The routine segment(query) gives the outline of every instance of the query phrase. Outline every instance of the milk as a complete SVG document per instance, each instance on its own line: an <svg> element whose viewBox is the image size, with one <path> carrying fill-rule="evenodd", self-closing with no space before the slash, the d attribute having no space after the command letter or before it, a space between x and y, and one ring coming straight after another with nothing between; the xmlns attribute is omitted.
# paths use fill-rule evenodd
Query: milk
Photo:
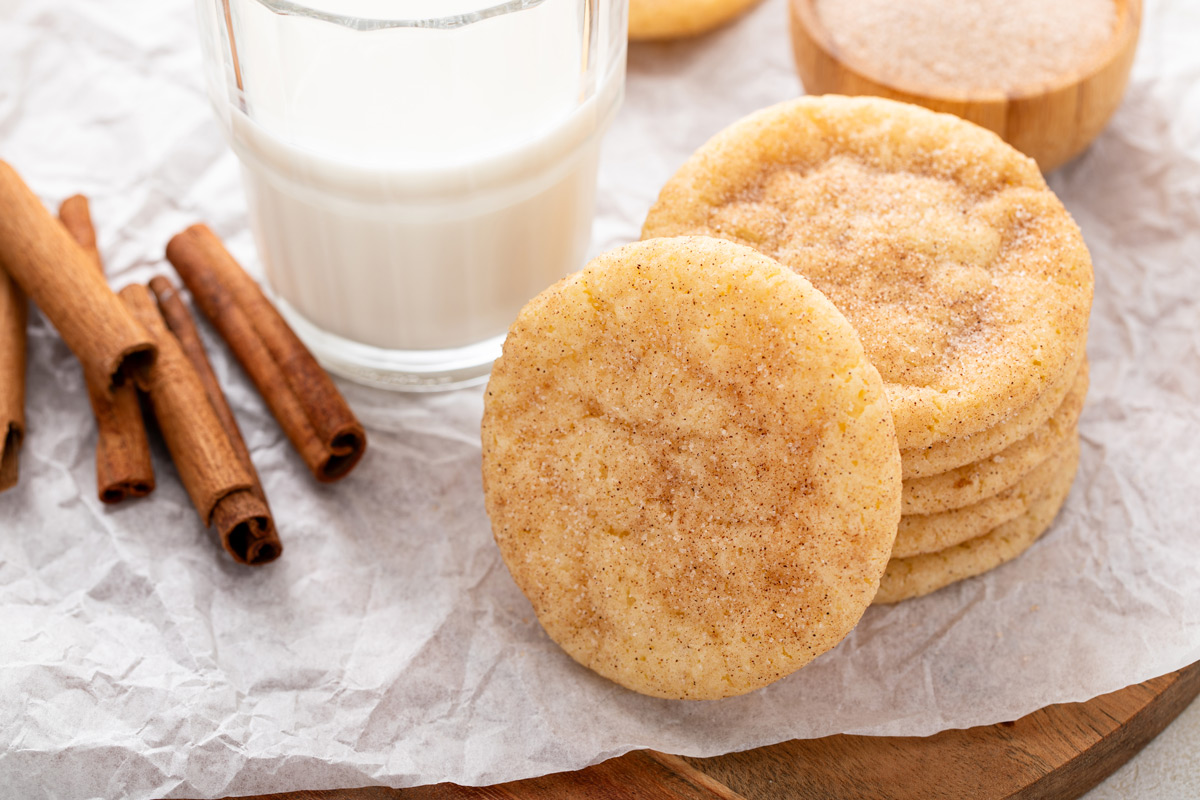
<svg viewBox="0 0 1200 800"><path fill-rule="evenodd" d="M607 0L518 0L525 8L470 22L475 3L459 0L329 2L315 12L387 13L468 15L445 29L395 26L363 31L319 19L276 15L264 0L234 0L231 10L242 88L233 104L218 104L242 168L251 220L269 284L298 331L328 367L373 384L418 384L454 381L484 372L523 303L583 262L590 236L599 140L620 100L624 70L624 8Z"/></svg>

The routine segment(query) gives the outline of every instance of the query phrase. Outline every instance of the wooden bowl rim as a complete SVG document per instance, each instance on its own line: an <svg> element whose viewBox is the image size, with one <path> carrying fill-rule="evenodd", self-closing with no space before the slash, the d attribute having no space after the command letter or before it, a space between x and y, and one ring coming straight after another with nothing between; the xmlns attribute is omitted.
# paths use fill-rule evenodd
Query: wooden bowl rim
<svg viewBox="0 0 1200 800"><path fill-rule="evenodd" d="M906 85L880 77L854 60L845 58L835 44L830 33L821 22L815 8L816 0L788 0L793 15L814 43L833 61L864 79L900 93L916 97L945 102L965 104L981 104L1021 100L1045 96L1076 87L1092 78L1119 58L1131 41L1136 43L1140 30L1143 0L1116 0L1120 17L1115 31L1097 56L1087 61L1081 69L1045 83L1027 85L1010 91L999 90L955 91L940 90L935 87Z"/></svg>

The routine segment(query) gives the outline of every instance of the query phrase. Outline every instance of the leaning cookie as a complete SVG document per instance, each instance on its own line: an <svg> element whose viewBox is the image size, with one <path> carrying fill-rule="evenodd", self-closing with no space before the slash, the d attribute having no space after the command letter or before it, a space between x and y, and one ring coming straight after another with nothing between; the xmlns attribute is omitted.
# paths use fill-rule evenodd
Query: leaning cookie
<svg viewBox="0 0 1200 800"><path fill-rule="evenodd" d="M744 13L761 0L630 0L629 7L628 35L631 40L655 40L681 38L701 34L717 28Z"/></svg>
<svg viewBox="0 0 1200 800"><path fill-rule="evenodd" d="M701 236L640 242L607 253L530 301L513 324L487 387L482 433L484 490L493 533L507 566L550 637L578 662L629 688L663 698L709 699L745 693L781 678L834 646L852 629L873 597L891 550L899 517L900 469L897 443L881 380L845 318L804 279L749 248Z"/></svg>

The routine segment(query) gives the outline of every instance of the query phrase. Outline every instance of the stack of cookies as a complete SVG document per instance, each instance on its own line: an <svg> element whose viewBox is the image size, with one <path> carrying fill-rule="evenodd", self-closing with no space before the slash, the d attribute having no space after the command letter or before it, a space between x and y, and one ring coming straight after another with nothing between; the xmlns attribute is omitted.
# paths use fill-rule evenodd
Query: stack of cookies
<svg viewBox="0 0 1200 800"><path fill-rule="evenodd" d="M1049 525L1068 494L1078 461L1077 422L1088 384L1084 354L1093 283L1090 259L1078 228L1046 185L1036 165L989 132L951 116L876 98L804 98L764 110L733 125L701 148L664 187L644 226L643 238L703 234L746 244L776 259L812 281L851 322L883 379L896 424L904 481L900 532L875 602L892 602L920 595L996 566L1024 551Z"/></svg>
<svg viewBox="0 0 1200 800"><path fill-rule="evenodd" d="M981 573L1017 556L1047 529L1068 494L1078 464L1079 450L1077 424L1089 382L1086 360L1071 376L1069 391L1055 410L1052 403L1060 394L1051 386L1045 399L1029 407L1029 419L1037 419L1032 410L1038 405L1053 407L1051 415L1026 436L996 452L1003 424L961 441L963 457L979 457L961 466L928 475L921 471L926 459L914 458L904 464L901 520L889 565L874 602L887 603L924 595L951 583ZM972 452L969 445L977 441L979 450Z"/></svg>
<svg viewBox="0 0 1200 800"><path fill-rule="evenodd" d="M482 430L483 482L492 530L505 561L548 634L579 662L628 688L660 697L706 699L745 693L796 670L844 638L869 604L915 597L1012 559L1048 528L1069 492L1079 458L1077 423L1088 385L1085 343L1092 293L1092 265L1079 231L1032 163L992 134L959 119L883 100L829 97L788 102L739 121L700 149L665 186L644 227L644 241L606 253L529 302L511 329L486 391Z"/></svg>

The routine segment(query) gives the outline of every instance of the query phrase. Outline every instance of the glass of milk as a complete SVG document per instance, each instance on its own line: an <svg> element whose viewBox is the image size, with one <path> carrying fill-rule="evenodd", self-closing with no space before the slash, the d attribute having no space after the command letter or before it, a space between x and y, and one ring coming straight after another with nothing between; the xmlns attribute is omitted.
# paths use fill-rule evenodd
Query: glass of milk
<svg viewBox="0 0 1200 800"><path fill-rule="evenodd" d="M499 354L505 332L526 300L583 264L591 232L599 142L623 95L627 0L196 0L212 101L241 165L253 229L268 282L283 314L328 369L358 381L393 388L440 388L481 380Z"/></svg>

